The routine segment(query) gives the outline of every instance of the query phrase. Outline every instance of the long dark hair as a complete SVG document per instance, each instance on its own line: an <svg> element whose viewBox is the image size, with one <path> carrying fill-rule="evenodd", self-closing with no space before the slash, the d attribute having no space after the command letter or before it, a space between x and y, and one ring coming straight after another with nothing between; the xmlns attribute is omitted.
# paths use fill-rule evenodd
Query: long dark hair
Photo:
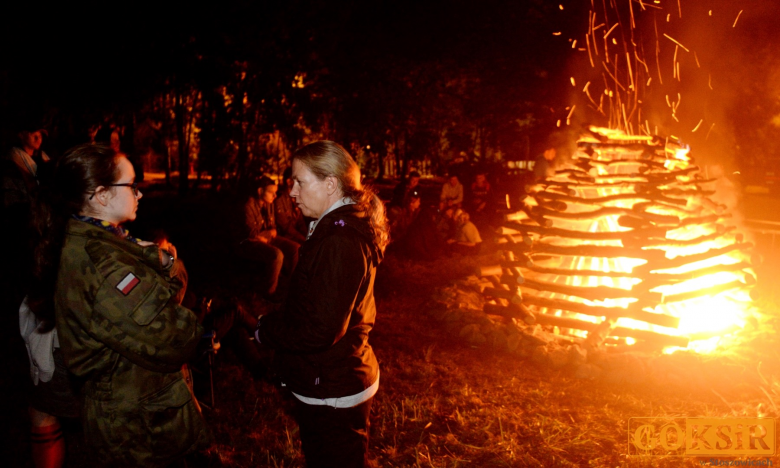
<svg viewBox="0 0 780 468"><path fill-rule="evenodd" d="M51 180L41 187L38 202L33 210L33 231L35 239L33 273L33 280L28 300L32 310L49 330L54 324L54 313L53 300L67 220L73 215L80 213L86 205L88 197L100 186L107 186L116 182L118 175L118 162L116 153L106 145L85 144L69 149L57 163Z"/></svg>
<svg viewBox="0 0 780 468"><path fill-rule="evenodd" d="M321 180L331 176L336 178L344 197L350 198L357 204L359 209L366 211L369 215L375 238L374 243L383 251L389 242L389 229L384 205L372 187L362 186L359 166L347 151L340 144L327 140L322 140L307 145L297 150L293 155L292 159L301 161L317 178Z"/></svg>

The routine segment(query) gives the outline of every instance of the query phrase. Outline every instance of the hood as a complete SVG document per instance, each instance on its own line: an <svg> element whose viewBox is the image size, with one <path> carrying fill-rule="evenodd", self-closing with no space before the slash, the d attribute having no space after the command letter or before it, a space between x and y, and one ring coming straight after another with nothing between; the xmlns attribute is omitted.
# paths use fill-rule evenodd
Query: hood
<svg viewBox="0 0 780 468"><path fill-rule="evenodd" d="M384 254L377 244L375 232L372 226L367 212L361 209L355 204L350 204L338 208L327 214L318 222L317 227L312 235L312 238L318 238L326 236L338 229L351 229L355 231L366 240L372 251L372 257L377 265L383 258Z"/></svg>

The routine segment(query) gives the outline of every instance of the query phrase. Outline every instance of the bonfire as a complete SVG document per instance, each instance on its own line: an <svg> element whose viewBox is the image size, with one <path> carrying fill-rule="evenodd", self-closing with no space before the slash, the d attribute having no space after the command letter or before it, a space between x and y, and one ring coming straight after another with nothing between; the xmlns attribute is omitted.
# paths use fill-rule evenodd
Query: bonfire
<svg viewBox="0 0 780 468"><path fill-rule="evenodd" d="M760 257L751 254L752 246L737 229L726 207L713 201L715 179L705 178L695 164L689 148L676 139L626 134L617 130L593 127L579 139L572 164L527 189L528 196L516 203L498 233L502 257L501 264L480 268L479 275L493 281L483 292L492 299L485 307L486 312L555 328L556 333L578 340L584 338L592 344L631 349L673 350L685 347L704 352L714 349L721 337L741 330L751 309L751 290L757 281L752 267Z"/></svg>

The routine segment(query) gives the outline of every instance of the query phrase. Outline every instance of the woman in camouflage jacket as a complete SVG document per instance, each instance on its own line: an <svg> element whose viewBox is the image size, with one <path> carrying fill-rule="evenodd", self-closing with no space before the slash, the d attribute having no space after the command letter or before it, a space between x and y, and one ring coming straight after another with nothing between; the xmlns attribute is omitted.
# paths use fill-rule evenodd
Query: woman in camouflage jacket
<svg viewBox="0 0 780 468"><path fill-rule="evenodd" d="M52 213L67 217L58 222L57 216L51 217L48 249L41 248L37 258L59 259L54 264L58 272L53 278L55 321L60 343L69 371L86 380L82 415L85 437L99 462L114 466L166 466L198 448L207 438L204 421L181 372L182 365L191 357L203 331L194 313L180 305L186 286L187 275L173 248L166 251L155 244L131 238L120 224L134 219L141 194L134 182L135 175L131 163L108 148L95 145L83 145L72 149L58 162L53 189Z"/></svg>

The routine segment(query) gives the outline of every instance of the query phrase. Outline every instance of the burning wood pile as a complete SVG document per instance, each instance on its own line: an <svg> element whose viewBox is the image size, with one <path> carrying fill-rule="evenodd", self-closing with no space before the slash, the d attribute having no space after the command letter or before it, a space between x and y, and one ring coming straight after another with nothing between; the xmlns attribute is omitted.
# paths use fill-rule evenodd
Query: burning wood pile
<svg viewBox="0 0 780 468"><path fill-rule="evenodd" d="M719 338L740 328L751 303L750 291L756 280L751 266L758 258L750 254L752 246L729 222L731 217L725 206L712 201L714 181L703 177L686 147L676 140L647 136L630 136L615 130L593 127L579 140L572 164L527 189L528 196L507 217L497 236L502 255L498 265L479 268L487 314L507 317L529 324L555 327L556 333L593 346L653 350L684 348L695 342L713 347Z"/></svg>

